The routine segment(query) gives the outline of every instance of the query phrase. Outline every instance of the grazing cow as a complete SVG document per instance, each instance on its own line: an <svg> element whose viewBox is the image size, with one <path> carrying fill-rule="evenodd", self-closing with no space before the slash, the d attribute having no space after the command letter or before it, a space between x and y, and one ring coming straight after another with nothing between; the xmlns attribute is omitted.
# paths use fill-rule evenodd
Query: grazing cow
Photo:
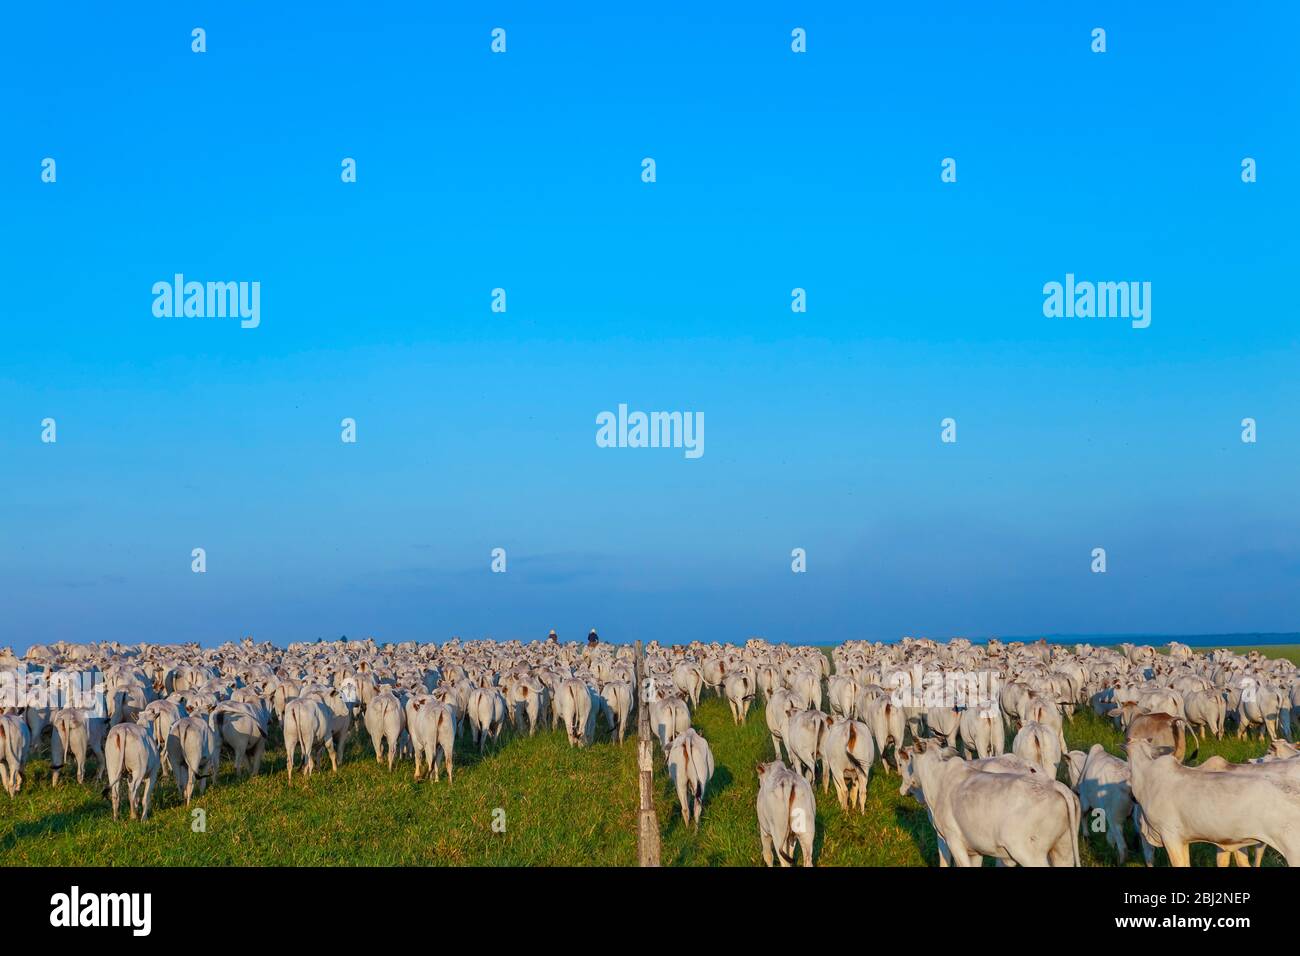
<svg viewBox="0 0 1300 956"><path fill-rule="evenodd" d="M692 708L697 707L702 689L704 680L700 667L694 663L684 662L675 667L672 674L672 680L675 687L684 694L690 702Z"/></svg>
<svg viewBox="0 0 1300 956"><path fill-rule="evenodd" d="M557 716L563 723L570 745L579 748L589 745L593 742L596 710L599 705L593 699L593 692L586 682L576 678L563 681L557 690L553 706ZM678 699L684 710L686 704ZM689 727L689 711L686 723Z"/></svg>
<svg viewBox="0 0 1300 956"><path fill-rule="evenodd" d="M1095 810L1101 810L1105 819L1105 836L1117 855L1119 864L1123 865L1127 857L1127 847L1123 829L1124 821L1131 818L1138 827L1131 787L1131 775L1128 763L1107 753L1101 744L1095 744L1087 753L1072 750L1066 755L1067 771L1072 787L1078 795L1082 814L1086 815ZM1143 838L1143 851L1146 856L1150 848Z"/></svg>
<svg viewBox="0 0 1300 956"><path fill-rule="evenodd" d="M28 755L31 737L29 728L22 716L5 715L0 717L0 780L11 799L15 796L21 787L23 780L23 772Z"/></svg>
<svg viewBox="0 0 1300 956"><path fill-rule="evenodd" d="M799 705L801 710L821 709L823 701L820 676L817 672L807 669L800 669L793 674L789 682L789 688Z"/></svg>
<svg viewBox="0 0 1300 956"><path fill-rule="evenodd" d="M1165 846L1172 867L1190 866L1189 843L1209 842L1230 853L1261 842L1280 852L1290 866L1300 862L1300 788L1288 780L1261 773L1242 772L1238 769L1210 772L1184 766L1171 754L1160 755L1147 739L1131 740L1128 750L1133 795L1141 806L1148 839L1154 844Z"/></svg>
<svg viewBox="0 0 1300 956"><path fill-rule="evenodd" d="M247 765L251 774L255 776L260 773L260 766L269 738L268 722L270 713L264 708L259 708L251 704L224 700L209 711L207 717L209 726L217 738L218 746L225 745L231 749L234 760L234 769L237 776ZM289 739L286 733L286 748Z"/></svg>
<svg viewBox="0 0 1300 956"><path fill-rule="evenodd" d="M791 759L791 768L805 777L811 785L816 783L817 762L821 754L823 739L827 731L829 722L833 720L819 710L811 709L795 713L788 719L784 735L784 742ZM824 791L829 786L829 780L823 775Z"/></svg>
<svg viewBox="0 0 1300 956"><path fill-rule="evenodd" d="M757 670L756 679L759 690L761 691L765 701L770 701L773 695L782 685L782 676L779 669L771 665L762 665ZM1300 689L1300 683L1296 686Z"/></svg>
<svg viewBox="0 0 1300 956"><path fill-rule="evenodd" d="M661 749L666 753L672 741L691 726L690 712L685 701L676 695L650 702L649 713L652 729L661 745Z"/></svg>
<svg viewBox="0 0 1300 956"><path fill-rule="evenodd" d="M864 813L870 768L875 758L875 748L870 729L862 722L846 718L835 718L828 728L822 743L822 757L825 771L834 784L841 809L846 810L856 807Z"/></svg>
<svg viewBox="0 0 1300 956"><path fill-rule="evenodd" d="M209 782L215 780L219 771L220 742L208 724L198 717L182 717L171 724L166 746L179 793L188 807L197 781L197 788L200 795L205 792Z"/></svg>
<svg viewBox="0 0 1300 956"><path fill-rule="evenodd" d="M786 688L778 688L768 697L764 717L773 743L775 756L779 761L782 757L781 747L789 717L798 710L797 702Z"/></svg>
<svg viewBox="0 0 1300 956"><path fill-rule="evenodd" d="M894 770L899 770L899 758L897 752L905 744L906 724L906 716L903 708L888 697L881 697L871 702L862 718L871 730L876 746L876 751L880 755L885 771L889 772L891 768L885 758L885 752L888 745L893 744L895 749L894 758Z"/></svg>
<svg viewBox="0 0 1300 956"><path fill-rule="evenodd" d="M141 685L133 683L125 686L117 687L108 691L106 696L108 712L107 716L110 726L123 722L136 720L139 714L149 702L149 692Z"/></svg>
<svg viewBox="0 0 1300 956"><path fill-rule="evenodd" d="M1259 729L1262 737L1265 733L1270 740L1279 737L1279 725L1284 699L1283 694L1275 687L1260 682L1252 678L1242 678L1240 701L1236 709L1237 737L1243 739L1249 729Z"/></svg>
<svg viewBox="0 0 1300 956"><path fill-rule="evenodd" d="M160 748L160 771L163 776L170 774L172 769L166 744L173 724L187 715L183 705L169 699L159 699L151 702L144 707L136 718L137 722L148 722L153 740L164 742Z"/></svg>
<svg viewBox="0 0 1300 956"><path fill-rule="evenodd" d="M95 779L102 779L106 772L103 744L107 728L107 718L95 716L95 711L69 707L56 710L52 716L51 760L52 784L57 786L70 754L77 764L77 783L84 783L86 762L88 750L96 756L98 768Z"/></svg>
<svg viewBox="0 0 1300 956"><path fill-rule="evenodd" d="M534 736L543 713L547 698L547 688L538 677L529 677L510 684L508 699L512 724L517 729L522 728L524 718L528 721L529 737Z"/></svg>
<svg viewBox="0 0 1300 956"><path fill-rule="evenodd" d="M402 704L391 691L386 690L372 696L363 716L363 722L370 737L377 762L382 764L385 741L387 743L388 761L388 768L391 773L396 759L398 744L405 726L405 722Z"/></svg>
<svg viewBox="0 0 1300 956"><path fill-rule="evenodd" d="M333 771L337 771L338 764L342 762L352 722L352 709L358 702L355 686L351 681L344 681L340 687L314 691L313 694L321 699L330 713L330 739L326 748L330 756Z"/></svg>
<svg viewBox="0 0 1300 956"><path fill-rule="evenodd" d="M667 772L677 791L684 824L690 825L692 817L697 831L705 792L714 772L714 759L707 741L693 729L688 729L679 735L672 743L667 756Z"/></svg>
<svg viewBox="0 0 1300 956"><path fill-rule="evenodd" d="M722 686L723 680L727 673L727 665L722 657L708 657L702 664L700 669L703 683L714 690L718 696L722 696Z"/></svg>
<svg viewBox="0 0 1300 956"><path fill-rule="evenodd" d="M415 756L415 780L421 780L423 767L432 771L434 782L439 780L438 754L441 753L446 766L449 783L453 780L454 764L454 746L457 729L455 712L449 707L428 694L411 697L407 705L407 721L411 742Z"/></svg>
<svg viewBox="0 0 1300 956"><path fill-rule="evenodd" d="M301 749L304 761L303 774L308 777L315 771L315 751L328 745L332 738L332 723L334 715L319 696L312 694L289 701L285 707L283 720L288 778L292 779L296 750Z"/></svg>
<svg viewBox="0 0 1300 956"><path fill-rule="evenodd" d="M813 789L806 779L777 761L757 765L759 784L757 810L763 861L770 868L775 860L783 867L793 866L797 849L802 851L803 866L812 867L816 819L816 804Z"/></svg>
<svg viewBox="0 0 1300 956"><path fill-rule="evenodd" d="M959 725L961 717L961 711L953 707L933 707L926 710L926 723L932 735L939 738L944 746L956 746Z"/></svg>
<svg viewBox="0 0 1300 956"><path fill-rule="evenodd" d="M959 723L959 741L968 754L972 753L981 758L1002 755L1005 751L1005 733L1001 709L990 704L989 706L970 706L962 711Z"/></svg>
<svg viewBox="0 0 1300 956"><path fill-rule="evenodd" d="M131 820L137 819L137 802L140 808L139 817L141 822L147 819L160 768L160 760L157 747L147 727L131 722L124 722L111 727L107 734L104 748L107 767L107 786L103 794L111 800L114 821L119 818L120 796L119 783L126 783L128 790L128 807Z"/></svg>
<svg viewBox="0 0 1300 956"><path fill-rule="evenodd" d="M496 687L477 687L470 692L467 704L467 717L471 730L473 742L482 754L489 738L494 741L499 737L507 716L507 706L505 698Z"/></svg>
<svg viewBox="0 0 1300 956"><path fill-rule="evenodd" d="M1060 711L1053 702L1035 694L1031 694L1022 704L1020 725L1022 729L1028 722L1036 722L1050 728L1055 732L1060 752L1065 752L1068 748L1063 731L1063 719Z"/></svg>
<svg viewBox="0 0 1300 956"><path fill-rule="evenodd" d="M1222 695L1212 691L1203 690L1190 692L1183 703L1184 714L1189 725L1202 728L1207 735L1212 734L1217 739L1222 739L1226 717L1226 704Z"/></svg>
<svg viewBox="0 0 1300 956"><path fill-rule="evenodd" d="M993 773L978 769L922 739L900 751L901 795L912 795L925 805L941 844L941 854L947 852L955 866L981 866L984 855L1021 866L1078 866L1079 801L1072 791L1060 783L1035 774Z"/></svg>
<svg viewBox="0 0 1300 956"><path fill-rule="evenodd" d="M1036 721L1026 721L1013 740L1012 753L1039 767L1051 780L1056 778L1062 754L1059 733L1056 729Z"/></svg>
<svg viewBox="0 0 1300 956"><path fill-rule="evenodd" d="M837 675L830 678L828 685L827 696L832 716L856 717L854 710L855 702L859 688L852 678L842 675Z"/></svg>
<svg viewBox="0 0 1300 956"><path fill-rule="evenodd" d="M724 681L724 692L729 704L734 723L738 725L743 724L750 705L756 693L756 684L754 678L745 672L738 670L728 675Z"/></svg>
<svg viewBox="0 0 1300 956"><path fill-rule="evenodd" d="M628 727L628 722L632 708L634 695L632 682L625 680L611 680L601 687L600 694L603 704L602 708L611 729L611 734L619 744L623 743Z"/></svg>

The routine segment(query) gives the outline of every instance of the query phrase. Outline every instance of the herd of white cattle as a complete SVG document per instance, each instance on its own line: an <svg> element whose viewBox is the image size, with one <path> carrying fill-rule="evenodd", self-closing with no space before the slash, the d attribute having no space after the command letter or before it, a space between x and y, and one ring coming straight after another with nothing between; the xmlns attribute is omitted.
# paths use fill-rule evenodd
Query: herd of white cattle
<svg viewBox="0 0 1300 956"><path fill-rule="evenodd" d="M0 779L11 798L20 792L29 756L48 748L53 786L72 760L80 785L93 755L117 819L124 788L131 817L147 818L160 774L170 774L186 804L215 779L225 750L237 772L258 773L275 725L282 731L288 776L313 774L324 753L336 770L355 721L363 723L380 764L413 758L415 779L453 777L455 742L463 737L481 752L510 725L520 734L562 728L572 747L591 746L601 719L620 744L642 699L678 797L683 821L697 828L716 762L707 740L692 727L692 714L706 688L726 700L738 725L760 694L776 759L758 765L757 824L766 865L813 865L818 775L846 812L866 810L868 776L877 760L924 807L935 832L941 866L979 866L987 856L1004 865L1078 866L1080 833L1103 832L1122 863L1129 851L1123 825L1130 820L1147 865L1163 845L1173 866L1189 866L1189 844L1213 844L1218 865L1259 863L1267 845L1290 863L1300 861L1300 760L1288 740L1300 696L1300 676L1290 661L1218 650L1204 656L1174 642L1163 655L1150 646L1097 647L905 638L897 643L846 642L827 655L817 648L766 643L647 645L640 693L630 645L480 640L376 645L374 641L295 643L284 650L248 639L215 647L115 643L34 645L21 657L0 649ZM1067 749L1064 725L1082 707L1112 720L1125 731L1124 759L1095 744L1087 753ZM1264 757L1237 765L1216 757L1188 767L1188 740L1199 749L1198 733L1221 738L1230 726L1238 737L1254 732L1270 741Z"/></svg>

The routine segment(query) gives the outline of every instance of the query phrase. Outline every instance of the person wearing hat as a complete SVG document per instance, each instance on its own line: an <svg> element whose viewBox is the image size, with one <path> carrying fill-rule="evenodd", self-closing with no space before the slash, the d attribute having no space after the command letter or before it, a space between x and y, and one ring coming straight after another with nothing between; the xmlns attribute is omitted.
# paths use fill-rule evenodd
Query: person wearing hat
<svg viewBox="0 0 1300 956"><path fill-rule="evenodd" d="M593 627L588 636L588 642L589 646L595 646L600 642L596 631Z"/></svg>
<svg viewBox="0 0 1300 956"><path fill-rule="evenodd" d="M547 639L548 642L558 644L558 637L555 630L552 628L549 633Z"/></svg>

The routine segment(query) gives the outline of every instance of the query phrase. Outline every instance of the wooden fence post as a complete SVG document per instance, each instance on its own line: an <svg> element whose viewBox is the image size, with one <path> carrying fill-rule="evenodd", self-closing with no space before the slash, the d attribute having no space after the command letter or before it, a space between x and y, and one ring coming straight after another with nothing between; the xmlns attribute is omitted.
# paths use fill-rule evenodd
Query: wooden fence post
<svg viewBox="0 0 1300 956"><path fill-rule="evenodd" d="M660 835L654 803L653 780L653 745L650 729L649 702L646 690L646 673L642 642L637 640L635 646L636 702L638 713L638 764L639 774L638 854L640 867L660 867Z"/></svg>

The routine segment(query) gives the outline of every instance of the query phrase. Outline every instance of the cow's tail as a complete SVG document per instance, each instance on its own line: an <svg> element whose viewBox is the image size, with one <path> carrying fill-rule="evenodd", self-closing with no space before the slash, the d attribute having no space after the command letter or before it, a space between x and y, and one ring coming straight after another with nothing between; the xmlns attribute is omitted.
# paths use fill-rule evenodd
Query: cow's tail
<svg viewBox="0 0 1300 956"><path fill-rule="evenodd" d="M1061 797L1065 800L1070 827L1071 855L1072 865L1078 868L1081 864L1079 846L1080 818L1080 804L1075 794L1067 787L1058 781L1053 781L1054 786Z"/></svg>
<svg viewBox="0 0 1300 956"><path fill-rule="evenodd" d="M868 777L869 767L865 767L856 752L858 740L858 735L855 721L850 721L848 725L849 729L846 749L848 758L858 773L862 775L864 780Z"/></svg>
<svg viewBox="0 0 1300 956"><path fill-rule="evenodd" d="M187 724L182 727L179 737L179 741L181 745L181 756L188 766L191 749L191 742L194 742L195 748L195 752L197 752L198 742L193 740L197 732L191 725ZM197 773L197 767L190 767L191 770Z"/></svg>
<svg viewBox="0 0 1300 956"><path fill-rule="evenodd" d="M1195 759L1199 752L1200 743L1194 729L1190 723L1182 721L1183 726L1190 735L1195 743L1195 748L1192 753L1187 759Z"/></svg>
<svg viewBox="0 0 1300 956"><path fill-rule="evenodd" d="M569 732L571 740L577 740L582 735L579 723L578 702L575 692L572 688L568 688L567 692L572 703L570 721L571 725Z"/></svg>
<svg viewBox="0 0 1300 956"><path fill-rule="evenodd" d="M103 791L103 796L108 799L112 788L121 777L125 761L125 754L121 734L110 733L105 745L105 761L107 765L107 785Z"/></svg>
<svg viewBox="0 0 1300 956"><path fill-rule="evenodd" d="M70 720L61 712L55 716L53 723L55 737L51 740L51 771L61 770L67 760L67 756L70 744ZM58 743L56 748L55 744L56 738Z"/></svg>
<svg viewBox="0 0 1300 956"><path fill-rule="evenodd" d="M433 749L435 759L436 757L437 748L441 745L443 728L451 713L448 708L444 707L439 710L435 723ZM450 759L451 754L444 752L444 759ZM455 735L455 730L453 727L452 734L453 742Z"/></svg>

